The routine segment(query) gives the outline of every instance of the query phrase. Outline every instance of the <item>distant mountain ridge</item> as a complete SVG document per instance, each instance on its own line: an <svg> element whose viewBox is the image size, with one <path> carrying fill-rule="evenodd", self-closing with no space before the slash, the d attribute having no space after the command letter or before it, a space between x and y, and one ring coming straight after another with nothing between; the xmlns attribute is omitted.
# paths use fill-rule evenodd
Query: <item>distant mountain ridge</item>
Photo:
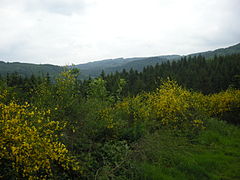
<svg viewBox="0 0 240 180"><path fill-rule="evenodd" d="M63 67L49 64L34 64L28 63L10 62L6 62L0 61L0 75L6 76L8 73L14 73L16 72L22 76L29 76L34 75L38 76L45 75L48 73L50 76L51 77L55 76L60 73L63 69Z"/></svg>
<svg viewBox="0 0 240 180"><path fill-rule="evenodd" d="M187 55L190 56L196 56L200 55L205 57L206 58L214 58L215 54L217 56L223 56L233 54L240 54L240 43L237 44L232 46L230 46L226 48L221 48L211 51L201 52Z"/></svg>
<svg viewBox="0 0 240 180"><path fill-rule="evenodd" d="M161 64L162 62L175 60L179 60L179 59L184 56L176 55L168 55L164 56L146 57L128 58L124 58L110 59L98 61L96 61L88 63L75 65L74 68L79 68L81 73L81 78L94 77L96 77L100 75L103 70L106 74L118 71L122 71L123 69L128 70L133 69L138 71L142 71L144 67L152 65L156 65L157 63ZM196 56L200 55L203 56L208 59L209 58L213 58L215 55L220 56L232 54L240 54L240 43L237 44L226 48L215 49L217 50L196 53L190 54L185 56Z"/></svg>
<svg viewBox="0 0 240 180"><path fill-rule="evenodd" d="M125 58L108 59L106 60L96 61L83 64L76 65L69 68L76 68L80 69L81 75L82 78L91 77L96 77L100 75L103 69L105 73L109 73L118 71L122 71L123 69L128 70L132 69L140 71L146 66L153 65L164 62L168 60L180 59L182 57L179 55L165 55L165 56L145 57Z"/></svg>
<svg viewBox="0 0 240 180"><path fill-rule="evenodd" d="M103 69L107 73L113 73L117 71L122 71L123 69L128 70L132 69L140 71L146 66L155 65L158 63L160 64L164 62L169 60L170 61L179 59L183 56L177 55L164 55L166 56L143 57L123 58L109 59L91 62L83 64L79 64L74 66L70 66L67 68L76 68L80 69L80 74L81 72L80 78L83 79L90 77L96 77L100 75ZM24 76L28 76L33 74L36 75L40 75L49 73L50 76L55 76L62 71L64 68L60 66L48 64L38 64L24 63L14 62L12 63L0 61L0 75L5 75L8 73L12 73L16 72ZM213 58L216 54L217 56L221 55L222 56L232 54L240 54L240 43L226 48L215 49L217 50L196 53L190 54L185 56L196 56L200 55L209 58Z"/></svg>

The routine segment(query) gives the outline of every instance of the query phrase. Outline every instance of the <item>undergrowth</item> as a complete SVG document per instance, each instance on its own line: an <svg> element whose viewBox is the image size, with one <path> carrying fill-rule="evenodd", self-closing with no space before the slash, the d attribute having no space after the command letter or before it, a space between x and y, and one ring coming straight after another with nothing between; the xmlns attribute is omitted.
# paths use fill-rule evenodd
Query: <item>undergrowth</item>
<svg viewBox="0 0 240 180"><path fill-rule="evenodd" d="M211 118L206 121L206 130L202 131L198 136L190 140L186 137L178 136L168 131L159 131L153 134L147 136L138 144L135 156L135 160L137 171L135 179L190 179L212 179L216 180L223 179L240 179L240 134L239 127L234 126L220 120Z"/></svg>

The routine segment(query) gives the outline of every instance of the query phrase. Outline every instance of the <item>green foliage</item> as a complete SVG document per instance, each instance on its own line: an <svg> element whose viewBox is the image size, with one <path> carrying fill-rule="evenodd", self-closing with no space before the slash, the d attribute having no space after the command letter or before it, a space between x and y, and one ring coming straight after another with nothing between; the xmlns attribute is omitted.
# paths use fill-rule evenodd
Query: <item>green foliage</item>
<svg viewBox="0 0 240 180"><path fill-rule="evenodd" d="M129 158L131 151L129 145L124 141L109 141L101 146L97 152L96 151L95 157L102 163L101 167L96 171L95 178L100 179L122 179L126 178L126 174L125 173L131 169Z"/></svg>
<svg viewBox="0 0 240 180"><path fill-rule="evenodd" d="M97 99L103 100L102 101L106 99L107 95L107 91L105 87L105 81L103 79L99 78L98 79L94 79L89 85L88 98L92 98Z"/></svg>
<svg viewBox="0 0 240 180"><path fill-rule="evenodd" d="M189 89L207 94L217 93L223 90L225 90L230 86L237 88L239 87L239 82L238 78L240 70L240 54L232 54L234 55L220 56L216 56L212 59L206 59L202 56L193 56L183 57L177 61L168 61L162 62L158 64L150 66L145 66L142 71L137 71L133 69L123 70L119 73L111 74L105 75L105 80L108 85L108 89L111 93L112 89L110 88L116 86L118 78L123 78L127 81L125 87L123 90L125 96L130 95L136 95L143 91L150 92L158 88L162 84L161 80L169 77L177 81L181 85Z"/></svg>
<svg viewBox="0 0 240 180"><path fill-rule="evenodd" d="M239 128L211 118L227 118L228 122L233 122L229 113L233 113L239 116L240 103L239 99L240 90L233 89L210 95L205 95L201 93L190 91L180 86L174 81L169 79L162 81L157 90L147 93L143 93L133 96L123 97L129 82L119 76L110 80L115 82L114 87L106 80L106 76L102 73L102 78L93 79L83 82L78 80L79 70L63 71L53 82L46 78L31 77L20 87L20 78L16 75L9 75L8 80L2 79L0 86L0 169L1 167L0 178L22 178L83 179L216 179L236 179L239 175ZM133 76L131 81L140 79Z"/></svg>
<svg viewBox="0 0 240 180"><path fill-rule="evenodd" d="M238 179L239 175L239 147L240 149L239 142L240 132L238 128L215 119L209 119L206 121L207 125L207 129L203 131L196 139L190 141L184 137L177 136L168 131L160 131L145 137L137 146L136 163L137 163L138 173L135 179Z"/></svg>

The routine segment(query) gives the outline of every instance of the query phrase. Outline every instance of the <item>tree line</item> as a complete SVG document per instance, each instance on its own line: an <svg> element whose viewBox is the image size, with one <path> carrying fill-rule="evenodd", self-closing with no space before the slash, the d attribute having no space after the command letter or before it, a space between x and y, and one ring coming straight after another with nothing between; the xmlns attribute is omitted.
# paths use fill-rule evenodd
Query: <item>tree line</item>
<svg viewBox="0 0 240 180"><path fill-rule="evenodd" d="M123 90L124 96L131 95L135 95L142 91L149 92L154 90L161 85L163 79L169 78L177 81L182 86L192 90L201 92L205 94L210 94L226 90L230 85L236 88L240 88L240 54L232 54L234 55L220 56L216 56L212 59L207 59L202 56L187 57L183 57L177 61L168 61L161 64L157 64L154 66L148 66L144 68L142 72L132 69L128 71L124 69L120 72L110 73L112 74L106 74L103 70L101 74L101 78L105 80L107 85L107 89L111 92L113 92L117 89L119 85L120 79L124 79L126 81L126 85Z"/></svg>
<svg viewBox="0 0 240 180"><path fill-rule="evenodd" d="M240 88L240 54L232 54L234 55L220 56L216 56L211 59L207 59L201 55L197 56L182 57L180 60L174 61L166 61L161 64L157 64L154 66L148 66L143 68L143 71L139 71L132 69L128 71L124 69L120 72L106 74L103 70L100 76L106 83L106 88L108 92L119 96L118 89L122 88L121 96L131 96L136 95L141 92L150 92L159 87L164 79L169 78L178 82L178 84L188 89L208 94L216 93L231 87ZM15 87L21 91L28 91L35 86L42 83L43 81L47 81L47 83L54 83L54 80L50 78L49 74L38 76L33 75L24 77L16 72L4 76L0 76L0 81L5 83L11 87ZM88 86L93 79L91 77L86 80L78 80L78 87L83 95L87 93Z"/></svg>

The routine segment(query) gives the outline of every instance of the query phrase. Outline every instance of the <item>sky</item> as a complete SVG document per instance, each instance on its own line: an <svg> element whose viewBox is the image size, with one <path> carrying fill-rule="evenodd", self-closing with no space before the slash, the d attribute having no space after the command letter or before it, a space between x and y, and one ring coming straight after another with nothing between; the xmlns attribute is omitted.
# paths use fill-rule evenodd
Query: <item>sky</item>
<svg viewBox="0 0 240 180"><path fill-rule="evenodd" d="M0 61L11 62L23 62L27 63L65 65L79 64L98 60L125 57L143 57L176 54L182 55L225 47L231 46L240 42L240 0L0 0Z"/></svg>

